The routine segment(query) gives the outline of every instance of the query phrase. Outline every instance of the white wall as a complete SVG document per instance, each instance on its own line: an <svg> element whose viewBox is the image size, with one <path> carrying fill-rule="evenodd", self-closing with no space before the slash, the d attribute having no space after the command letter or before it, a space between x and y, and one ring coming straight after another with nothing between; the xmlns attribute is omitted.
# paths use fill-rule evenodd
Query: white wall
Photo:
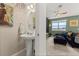
<svg viewBox="0 0 79 59"><path fill-rule="evenodd" d="M36 31L35 44L35 55L38 56L46 56L46 4L45 4L40 3L36 4Z"/></svg>
<svg viewBox="0 0 79 59"><path fill-rule="evenodd" d="M13 16L13 24L14 22L13 27L8 27L0 26L0 55L4 55L2 56L7 55L11 55L25 48L25 45L24 40L22 40L18 39L18 28L20 23L24 23L26 26L27 29L27 22L28 24L27 19L28 21L26 14L27 16L27 12L26 9L20 9L16 7L12 8L14 9ZM11 5L13 5L12 3ZM29 20L30 20L30 19L29 18Z"/></svg>
<svg viewBox="0 0 79 59"><path fill-rule="evenodd" d="M60 16L63 17L75 15L79 15L79 3L49 3L51 4L47 4L47 17L51 18L55 18L54 14L54 10L55 12L58 6L59 5L63 5L63 9L67 10L68 12L68 14Z"/></svg>

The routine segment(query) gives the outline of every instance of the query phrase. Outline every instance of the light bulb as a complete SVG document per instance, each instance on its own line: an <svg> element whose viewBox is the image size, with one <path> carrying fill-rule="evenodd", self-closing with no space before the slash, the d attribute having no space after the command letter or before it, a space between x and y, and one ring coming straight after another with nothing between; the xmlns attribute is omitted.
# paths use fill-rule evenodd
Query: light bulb
<svg viewBox="0 0 79 59"><path fill-rule="evenodd" d="M30 7L33 8L33 5L31 3Z"/></svg>
<svg viewBox="0 0 79 59"><path fill-rule="evenodd" d="M30 9L30 6L27 6L27 9Z"/></svg>

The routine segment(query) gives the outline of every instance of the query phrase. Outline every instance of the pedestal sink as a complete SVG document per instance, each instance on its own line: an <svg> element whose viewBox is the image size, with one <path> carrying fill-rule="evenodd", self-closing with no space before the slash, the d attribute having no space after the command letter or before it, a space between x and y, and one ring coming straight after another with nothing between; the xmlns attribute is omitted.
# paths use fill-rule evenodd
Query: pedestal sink
<svg viewBox="0 0 79 59"><path fill-rule="evenodd" d="M26 56L33 56L34 52L33 54L34 49L34 45L35 33L28 33L26 34L21 34L20 37L21 38L25 40L26 44Z"/></svg>

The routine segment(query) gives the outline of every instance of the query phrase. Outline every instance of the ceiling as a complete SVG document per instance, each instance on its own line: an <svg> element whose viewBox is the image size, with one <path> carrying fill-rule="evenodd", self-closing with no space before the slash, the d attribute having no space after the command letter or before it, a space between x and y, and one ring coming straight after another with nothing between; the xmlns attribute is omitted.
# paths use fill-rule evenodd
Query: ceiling
<svg viewBox="0 0 79 59"><path fill-rule="evenodd" d="M47 17L51 19L54 18L56 18L55 13L54 13L57 9L59 5L62 5L62 9L67 10L68 13L66 14L64 14L58 17L65 17L75 15L79 15L79 3L48 3L47 6Z"/></svg>

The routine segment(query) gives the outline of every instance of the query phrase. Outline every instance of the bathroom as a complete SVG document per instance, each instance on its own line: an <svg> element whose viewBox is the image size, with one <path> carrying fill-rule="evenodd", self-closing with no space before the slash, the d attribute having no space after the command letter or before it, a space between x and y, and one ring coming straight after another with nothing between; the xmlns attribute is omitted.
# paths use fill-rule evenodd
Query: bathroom
<svg viewBox="0 0 79 59"><path fill-rule="evenodd" d="M4 56L17 55L26 55L25 42L26 44L25 40L20 39L19 36L21 34L32 32L33 32L33 31L35 28L35 22L34 24L35 20L35 11L34 7L35 9L35 4L31 3L24 3L26 4L22 3L5 3L5 5L10 5L8 6L12 7L13 11L12 12L12 19L13 23L12 21L12 26L8 25L1 25L0 28L0 56Z"/></svg>

